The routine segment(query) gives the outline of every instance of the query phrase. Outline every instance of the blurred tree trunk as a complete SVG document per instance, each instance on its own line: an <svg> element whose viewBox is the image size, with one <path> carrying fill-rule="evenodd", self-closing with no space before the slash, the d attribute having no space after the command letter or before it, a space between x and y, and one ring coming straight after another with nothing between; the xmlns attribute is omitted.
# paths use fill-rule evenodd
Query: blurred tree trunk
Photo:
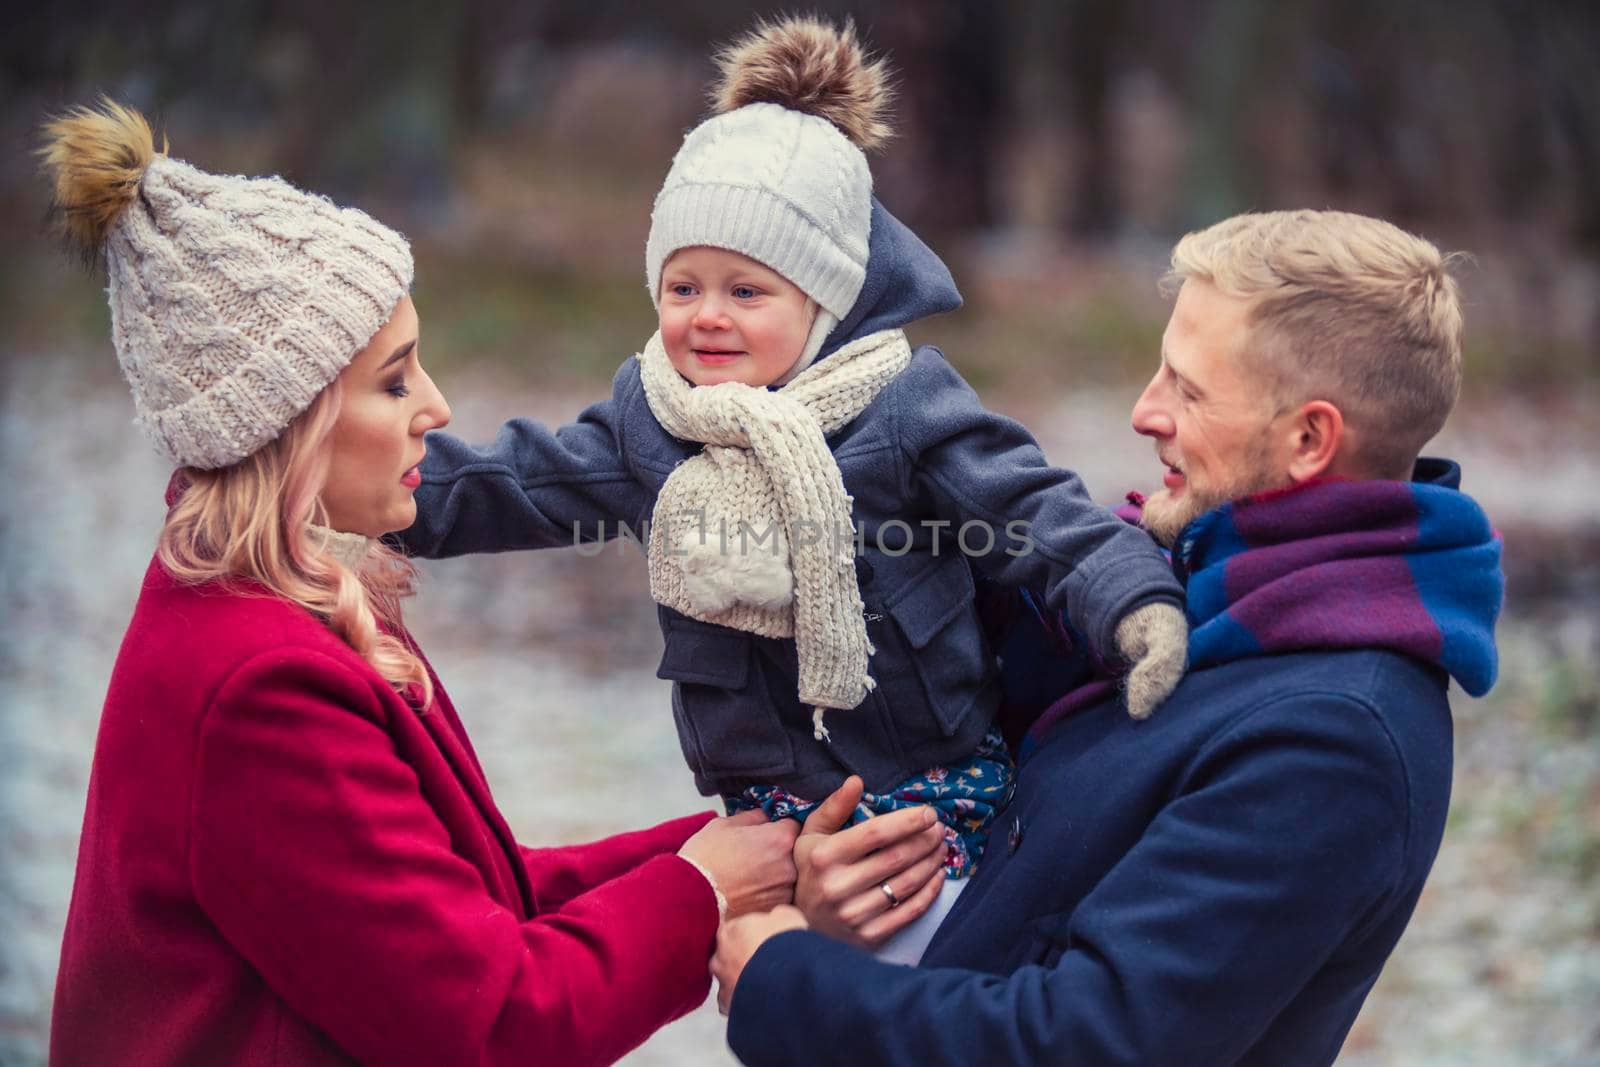
<svg viewBox="0 0 1600 1067"><path fill-rule="evenodd" d="M1242 126L1271 8L1264 0L1217 0L1208 9L1191 50L1187 77L1192 139L1185 210L1187 226L1204 226L1258 204Z"/></svg>
<svg viewBox="0 0 1600 1067"><path fill-rule="evenodd" d="M1127 5L1120 0L1078 0L1062 6L1065 16L1059 66L1063 67L1070 112L1079 134L1075 165L1074 197L1068 213L1068 230L1077 239L1104 239L1120 230L1121 214L1117 191L1118 179L1110 111L1113 81L1128 44L1125 36Z"/></svg>
<svg viewBox="0 0 1600 1067"><path fill-rule="evenodd" d="M1519 66L1532 74L1568 156L1580 194L1574 236L1591 257L1600 257L1600 10L1592 3L1541 4L1508 2L1503 5L1517 42Z"/></svg>
<svg viewBox="0 0 1600 1067"><path fill-rule="evenodd" d="M1127 33L1131 18L1129 5L1119 0L1019 0L1011 5L1010 48L1015 60L1008 87L1017 158L1013 164L1054 183L1049 220L1079 241L1111 237L1121 225L1119 178L1111 108L1115 77L1131 51Z"/></svg>
<svg viewBox="0 0 1600 1067"><path fill-rule="evenodd" d="M449 190L449 163L457 132L458 50L464 16L460 6L423 0L392 0L380 10L314 0L284 0L274 13L275 21L297 27L309 57L301 77L294 80L278 112L286 118L284 157L308 185L331 192L401 199L425 217L444 206Z"/></svg>
<svg viewBox="0 0 1600 1067"><path fill-rule="evenodd" d="M1593 264L1600 264L1600 13L1592 3L1577 4L1525 5L1537 10L1521 12L1538 27L1531 35L1537 42L1532 58L1546 57L1535 67L1560 140L1565 144L1577 197L1571 237L1578 250ZM1600 304L1591 309L1588 333L1590 370L1600 365Z"/></svg>
<svg viewBox="0 0 1600 1067"><path fill-rule="evenodd" d="M995 187L1007 66L1004 43L1007 26L1000 10L979 0L946 0L936 3L890 7L875 27L860 27L870 46L887 53L896 75L897 96L894 123L900 135L873 165L892 176L897 195L892 206L914 229L945 233L989 227L996 220Z"/></svg>

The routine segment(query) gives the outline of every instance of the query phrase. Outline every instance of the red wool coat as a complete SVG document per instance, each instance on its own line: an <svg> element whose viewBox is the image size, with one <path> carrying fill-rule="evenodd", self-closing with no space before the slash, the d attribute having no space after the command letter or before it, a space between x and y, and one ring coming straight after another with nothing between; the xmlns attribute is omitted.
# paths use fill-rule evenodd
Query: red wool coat
<svg viewBox="0 0 1600 1067"><path fill-rule="evenodd" d="M427 714L417 715L359 656L303 610L271 598L180 586L153 563L115 667L98 738L54 1004L50 1059L60 1067L113 1064L585 1064L610 1062L704 1000L717 922L715 897L703 877L673 852L710 816L693 816L583 846L532 850L518 846L497 809L459 719L441 688Z"/></svg>

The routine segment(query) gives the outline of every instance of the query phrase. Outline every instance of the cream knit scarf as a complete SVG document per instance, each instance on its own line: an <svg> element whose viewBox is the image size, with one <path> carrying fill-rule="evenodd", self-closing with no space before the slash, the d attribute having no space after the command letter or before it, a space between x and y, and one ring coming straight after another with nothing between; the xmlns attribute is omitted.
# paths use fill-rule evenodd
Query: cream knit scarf
<svg viewBox="0 0 1600 1067"><path fill-rule="evenodd" d="M826 739L822 709L857 707L873 684L866 666L871 653L855 571L851 501L825 436L857 418L883 387L910 363L911 352L902 330L885 330L862 337L811 366L778 391L732 383L696 388L674 370L657 333L638 357L647 401L658 422L675 438L704 444L704 451L677 466L661 489L652 517L648 554L652 596L657 602L700 620L771 637L794 637L798 652L800 701L813 706L817 739Z"/></svg>

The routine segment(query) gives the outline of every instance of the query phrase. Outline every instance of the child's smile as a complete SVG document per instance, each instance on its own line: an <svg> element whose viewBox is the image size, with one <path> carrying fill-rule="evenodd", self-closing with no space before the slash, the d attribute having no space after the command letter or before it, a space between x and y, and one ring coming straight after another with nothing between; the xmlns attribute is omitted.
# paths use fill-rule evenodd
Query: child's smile
<svg viewBox="0 0 1600 1067"><path fill-rule="evenodd" d="M696 360L709 366L727 366L746 353L736 350L728 350L705 347L698 347L691 350Z"/></svg>

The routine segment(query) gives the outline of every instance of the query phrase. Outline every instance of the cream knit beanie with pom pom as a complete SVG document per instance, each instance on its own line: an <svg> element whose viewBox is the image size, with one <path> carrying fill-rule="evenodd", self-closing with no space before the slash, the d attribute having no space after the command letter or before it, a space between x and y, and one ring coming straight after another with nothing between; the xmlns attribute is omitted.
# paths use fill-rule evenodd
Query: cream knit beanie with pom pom
<svg viewBox="0 0 1600 1067"><path fill-rule="evenodd" d="M891 96L884 63L868 61L849 22L839 29L812 18L791 18L758 27L719 53L720 80L713 88L716 113L687 134L655 202L646 251L647 284L653 301L659 302L663 266L673 253L686 247L709 246L738 252L777 271L818 304L821 310L800 363L784 377L791 378L815 356L831 326L848 315L865 281L870 232L872 180L865 153L891 135L884 118Z"/></svg>
<svg viewBox="0 0 1600 1067"><path fill-rule="evenodd" d="M413 261L405 238L357 210L342 207L277 179L214 175L155 151L149 125L137 112L104 99L97 109L78 108L46 125L42 156L55 188L55 205L72 237L107 265L114 346L135 400L136 420L172 463L206 469L230 466L276 438L368 343L412 286Z"/></svg>

